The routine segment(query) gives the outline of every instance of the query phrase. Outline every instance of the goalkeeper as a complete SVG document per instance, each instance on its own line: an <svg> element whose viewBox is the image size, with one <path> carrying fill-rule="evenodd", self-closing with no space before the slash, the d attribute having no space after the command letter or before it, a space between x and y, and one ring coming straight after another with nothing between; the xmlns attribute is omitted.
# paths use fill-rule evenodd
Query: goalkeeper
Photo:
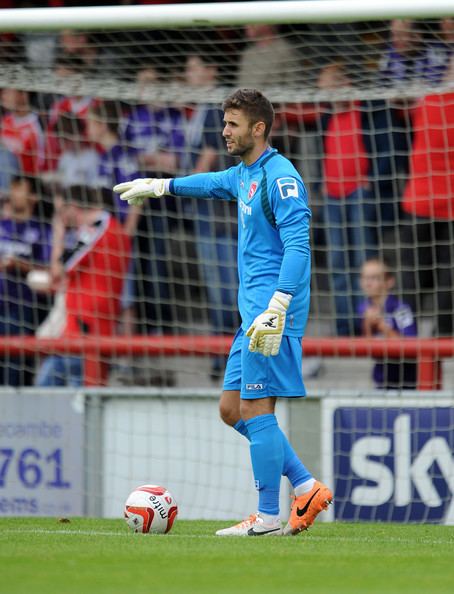
<svg viewBox="0 0 454 594"><path fill-rule="evenodd" d="M258 511L240 523L217 532L219 536L257 536L297 534L312 525L316 517L332 500L332 494L326 486L314 479L302 463L278 425L275 415L275 406L277 397L292 398L305 396L305 389L302 376L302 339L308 315L310 296L310 265L309 226L311 214L308 206L306 189L300 176L292 164L267 144L274 118L274 111L270 102L257 90L239 89L224 101L224 137L229 155L240 157L240 164L221 172L203 173L172 179L138 179L115 186L114 190L131 205L140 205L145 199L159 197L166 194L211 199L238 200L238 256L239 288L238 301L242 324L235 336L227 362L220 405L221 418L249 440L252 466L258 497ZM281 475L287 476L293 486L295 495L287 525L283 530L279 514L279 498Z"/></svg>

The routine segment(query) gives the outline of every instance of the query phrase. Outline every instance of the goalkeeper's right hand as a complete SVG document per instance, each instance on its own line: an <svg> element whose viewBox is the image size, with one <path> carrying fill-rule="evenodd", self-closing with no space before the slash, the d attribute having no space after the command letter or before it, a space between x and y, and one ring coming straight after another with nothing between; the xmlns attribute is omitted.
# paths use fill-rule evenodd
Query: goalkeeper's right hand
<svg viewBox="0 0 454 594"><path fill-rule="evenodd" d="M114 186L113 191L120 194L120 199L127 201L129 205L138 206L142 205L146 198L157 198L162 196L168 191L169 179L147 178L138 178L131 181L118 184Z"/></svg>

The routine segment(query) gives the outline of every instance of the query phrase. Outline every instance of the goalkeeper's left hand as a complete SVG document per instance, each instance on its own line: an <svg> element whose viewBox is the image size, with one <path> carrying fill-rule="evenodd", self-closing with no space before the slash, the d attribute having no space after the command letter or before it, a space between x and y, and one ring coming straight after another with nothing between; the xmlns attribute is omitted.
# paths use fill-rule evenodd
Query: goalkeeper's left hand
<svg viewBox="0 0 454 594"><path fill-rule="evenodd" d="M249 351L262 353L265 356L274 356L278 354L282 339L286 318L286 313L290 303L292 295L276 291L269 302L267 310L261 314L257 316L247 331L246 336L250 337Z"/></svg>
<svg viewBox="0 0 454 594"><path fill-rule="evenodd" d="M163 196L168 190L169 179L147 178L138 178L131 181L118 184L114 186L113 191L120 194L120 199L128 202L128 204L135 206L141 206L146 198L157 198Z"/></svg>

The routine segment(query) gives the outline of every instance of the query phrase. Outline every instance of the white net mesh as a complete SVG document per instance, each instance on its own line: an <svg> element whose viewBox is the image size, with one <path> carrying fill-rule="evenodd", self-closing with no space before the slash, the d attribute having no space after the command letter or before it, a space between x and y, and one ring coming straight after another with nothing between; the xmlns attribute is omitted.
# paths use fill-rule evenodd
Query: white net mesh
<svg viewBox="0 0 454 594"><path fill-rule="evenodd" d="M421 20L397 19L391 21L260 25L254 24L240 26L173 28L155 30L71 31L40 33L31 32L3 34L0 43L0 57L4 66L0 80L4 84L15 84L32 91L79 93L110 99L136 102L142 99L161 99L183 101L192 100L221 102L225 95L224 86L260 87L273 101L300 102L320 96L317 82L320 72L326 65L340 61L344 62L361 99L367 97L366 88L372 97L395 96L395 92L385 90L397 86L400 93L420 96L424 85L440 85L451 55L452 34L452 19L448 16L444 19ZM216 67L216 85L188 85L184 70L190 55L203 56ZM137 83L137 73L146 68L155 70L154 84L145 87ZM71 61L79 76L64 70L62 63Z"/></svg>
<svg viewBox="0 0 454 594"><path fill-rule="evenodd" d="M258 25L77 32L72 31L4 33L0 38L2 104L0 168L4 211L0 249L6 263L2 275L4 290L1 317L4 335L34 334L56 300L55 289L73 291L73 330L81 334L232 335L239 322L236 310L236 210L234 204L168 198L150 203L142 213L121 209L109 190L117 182L144 175L172 176L225 168L232 163L223 149L221 101L236 86L259 87L274 103L277 116L271 142L297 165L308 188L313 212L313 299L307 336L452 336L452 295L454 164L453 18L434 20ZM109 365L108 383L205 385L221 377L225 356L173 357L162 355L148 359L132 351L116 357L101 356ZM417 370L411 359L388 357L371 372L370 359L324 361L322 348L304 363L308 387L337 386L343 381L351 387L381 385L400 387L415 386ZM106 188L101 195L131 238L132 264L127 264L128 239L118 240L120 232L100 221L107 244L98 256L103 262L102 272L94 263L95 287L81 277L77 262L99 236L82 239L73 230L78 226L61 204L101 200L87 186ZM54 381L32 357L5 354L2 382L15 384ZM54 281L52 292L36 291L40 275L26 283L27 272L50 265ZM64 315L55 307L53 321L39 330L41 336L62 336ZM375 309L373 295L378 282L392 294L383 311ZM87 309L93 306L106 322L104 330L94 329ZM69 376L80 382L81 365L73 359L65 364L73 369ZM21 191L27 195L26 222L19 216ZM15 174L33 176L33 182L12 180ZM367 258L377 258L364 271L363 264ZM117 236L116 248L108 243Z"/></svg>

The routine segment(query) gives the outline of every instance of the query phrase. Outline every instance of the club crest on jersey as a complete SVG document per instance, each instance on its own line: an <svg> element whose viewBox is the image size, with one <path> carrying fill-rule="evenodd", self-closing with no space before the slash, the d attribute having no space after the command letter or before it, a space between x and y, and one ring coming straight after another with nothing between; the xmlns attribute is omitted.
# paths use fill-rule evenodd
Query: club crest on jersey
<svg viewBox="0 0 454 594"><path fill-rule="evenodd" d="M248 200L251 200L255 194L256 191L258 186L258 182L256 181L252 181L249 188L248 195Z"/></svg>
<svg viewBox="0 0 454 594"><path fill-rule="evenodd" d="M281 178L277 179L277 183L281 198L286 199L292 197L298 197L298 192L297 179L290 177Z"/></svg>

